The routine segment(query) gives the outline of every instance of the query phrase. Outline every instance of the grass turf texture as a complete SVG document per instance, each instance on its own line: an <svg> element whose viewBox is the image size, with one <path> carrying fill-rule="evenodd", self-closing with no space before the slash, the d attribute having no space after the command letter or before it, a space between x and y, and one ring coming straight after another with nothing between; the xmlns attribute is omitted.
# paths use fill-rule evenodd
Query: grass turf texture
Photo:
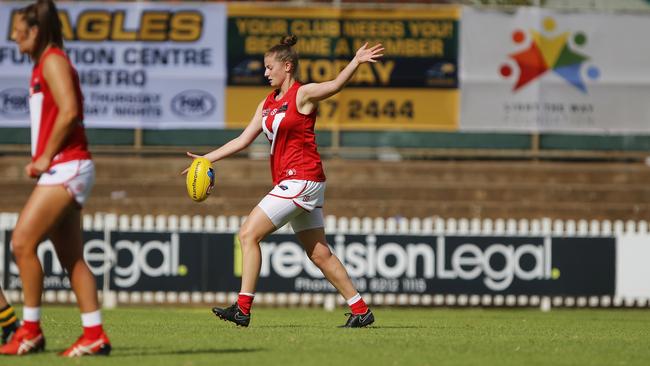
<svg viewBox="0 0 650 366"><path fill-rule="evenodd" d="M0 365L180 365L184 366L207 365L448 365L650 365L650 310L555 309L547 314L534 309L413 309L375 308L376 324L366 329L338 329L346 320L343 307L329 313L319 309L281 309L255 308L250 328L240 328L217 319L208 308L130 307L104 311L107 332L113 344L113 353L107 358L62 359L56 354L72 343L81 332L77 308L45 306L43 310L43 326L47 342L46 352L25 357L0 357Z"/></svg>

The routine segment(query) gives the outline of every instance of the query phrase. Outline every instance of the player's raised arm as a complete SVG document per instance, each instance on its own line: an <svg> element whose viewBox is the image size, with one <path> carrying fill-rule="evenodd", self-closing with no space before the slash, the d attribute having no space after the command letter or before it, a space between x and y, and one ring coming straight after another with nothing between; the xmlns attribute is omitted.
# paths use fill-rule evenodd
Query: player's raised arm
<svg viewBox="0 0 650 366"><path fill-rule="evenodd" d="M351 78L360 64L367 62L376 63L377 59L383 56L384 49L382 45L378 44L372 47L368 48L368 43L365 43L362 47L358 49L355 56L350 62L339 74L335 79L326 82L318 83L311 83L302 86L298 92L297 101L300 107L305 104L310 103L316 103L329 97L339 92Z"/></svg>

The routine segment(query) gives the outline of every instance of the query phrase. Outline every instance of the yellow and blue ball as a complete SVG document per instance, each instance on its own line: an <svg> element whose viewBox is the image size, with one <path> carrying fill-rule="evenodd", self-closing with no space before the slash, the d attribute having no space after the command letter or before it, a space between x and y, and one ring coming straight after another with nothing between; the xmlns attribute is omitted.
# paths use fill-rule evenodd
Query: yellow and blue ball
<svg viewBox="0 0 650 366"><path fill-rule="evenodd" d="M211 163L208 159L202 157L194 159L187 173L186 182L186 186L188 194L193 201L198 202L204 201L210 194L214 186L215 176Z"/></svg>

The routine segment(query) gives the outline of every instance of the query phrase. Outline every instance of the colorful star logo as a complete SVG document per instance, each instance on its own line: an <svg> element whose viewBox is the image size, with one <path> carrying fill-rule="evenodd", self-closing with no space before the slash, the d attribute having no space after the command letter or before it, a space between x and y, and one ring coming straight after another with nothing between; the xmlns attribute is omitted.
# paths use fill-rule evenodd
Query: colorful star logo
<svg viewBox="0 0 650 366"><path fill-rule="evenodd" d="M547 36L535 30L531 30L529 35L531 39L529 47L509 56L516 62L520 71L518 80L512 90L516 91L532 81L544 75L547 71L551 70L582 92L588 93L581 72L585 63L590 58L573 49L569 41L570 33L566 32L553 36ZM543 22L543 28L548 35L556 30L556 21L550 17L546 17ZM583 47L587 41L586 35L580 31L571 36L576 47ZM526 33L521 30L515 30L512 34L512 39L515 44L523 45L526 40ZM586 76L593 80L597 79L601 73L596 66L589 66L586 71ZM513 74L512 66L506 63L500 66L500 73L505 79Z"/></svg>

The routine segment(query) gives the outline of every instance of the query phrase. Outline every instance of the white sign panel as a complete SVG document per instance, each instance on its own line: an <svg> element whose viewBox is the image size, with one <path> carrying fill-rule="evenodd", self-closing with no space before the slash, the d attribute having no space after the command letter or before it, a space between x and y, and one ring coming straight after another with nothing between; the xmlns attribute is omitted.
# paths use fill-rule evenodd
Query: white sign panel
<svg viewBox="0 0 650 366"><path fill-rule="evenodd" d="M650 133L650 50L647 46L647 36L650 32L650 22L647 15L607 13L563 13L541 8L521 7L512 13L464 8L461 26L460 82L461 86L461 118L460 129L466 131L524 131L591 133Z"/></svg>
<svg viewBox="0 0 650 366"><path fill-rule="evenodd" d="M210 4L188 3L180 4L130 3L84 3L66 2L58 4L62 24L66 51L78 71L85 100L84 106L85 122L88 127L117 128L224 128L224 120L226 73L226 4ZM2 3L0 7L0 106L0 127L28 127L27 90L32 66L28 57L21 55L10 37L13 13L28 3Z"/></svg>
<svg viewBox="0 0 650 366"><path fill-rule="evenodd" d="M617 270L616 287L616 296L626 298L650 298L650 267L648 264L650 257L650 237L646 234L631 234L627 233L620 235L617 239L617 251L616 266Z"/></svg>

